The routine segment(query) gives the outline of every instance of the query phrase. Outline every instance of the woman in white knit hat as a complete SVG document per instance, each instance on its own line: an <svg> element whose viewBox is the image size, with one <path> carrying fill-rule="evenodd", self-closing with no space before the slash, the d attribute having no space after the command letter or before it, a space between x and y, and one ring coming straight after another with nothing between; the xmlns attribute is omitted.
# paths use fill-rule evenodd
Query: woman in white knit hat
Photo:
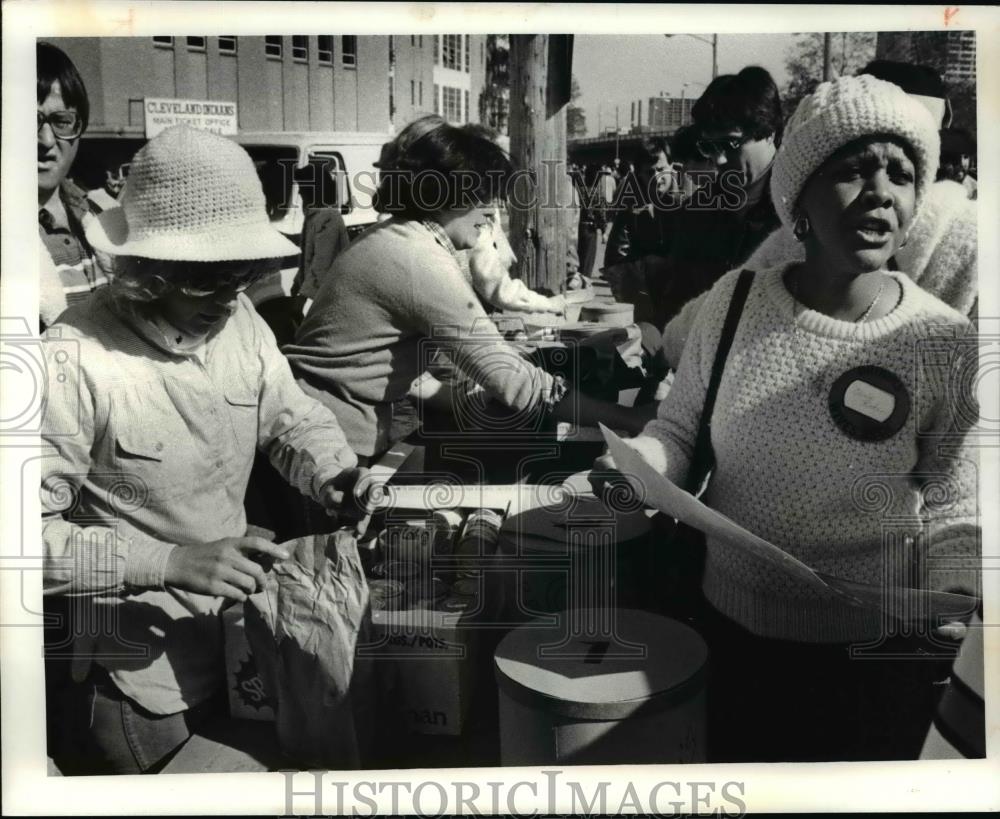
<svg viewBox="0 0 1000 819"><path fill-rule="evenodd" d="M936 172L938 132L926 109L892 84L864 75L824 83L802 101L788 125L773 168L772 193L778 215L804 245L805 260L754 272L722 372L714 411L704 409L724 324L742 272L727 273L707 296L681 359L674 383L655 420L630 444L672 481L685 485L701 423L706 422L714 467L703 501L824 574L878 586L884 583L977 593L977 577L970 562L978 548L974 459L965 445L972 413L955 409L976 407L968 379L952 379L948 365L969 329L964 317L885 265L903 243ZM852 604L828 589L812 587L745 553L709 539L701 588L708 604L700 614L715 668L709 690L711 758L718 760L823 760L916 757L933 710L935 664L913 662L914 645L903 640L903 660L871 659L901 648L879 610ZM967 559L942 572L941 556ZM851 660L851 649L865 646L869 656ZM928 488L947 486L945 504Z"/></svg>
<svg viewBox="0 0 1000 819"><path fill-rule="evenodd" d="M67 773L133 773L153 771L213 709L225 685L219 612L227 601L241 601L263 585L265 564L288 555L264 538L248 536L243 500L256 448L261 448L290 483L331 510L341 506L345 493L361 493L362 473L333 413L300 391L269 330L242 291L296 248L269 224L262 190L249 155L231 140L178 125L151 139L135 156L121 208L107 211L88 230L88 242L117 258L113 285L63 314L45 348L50 360L47 404L42 436L53 452L41 469L46 593L73 597L75 688L67 697L60 727L66 741L51 753Z"/></svg>

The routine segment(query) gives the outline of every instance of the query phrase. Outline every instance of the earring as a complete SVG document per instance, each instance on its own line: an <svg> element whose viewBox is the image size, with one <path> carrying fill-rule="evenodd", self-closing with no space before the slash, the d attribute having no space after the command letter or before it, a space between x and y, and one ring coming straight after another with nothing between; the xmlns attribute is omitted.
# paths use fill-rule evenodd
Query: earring
<svg viewBox="0 0 1000 819"><path fill-rule="evenodd" d="M801 242L807 238L811 231L811 224L807 216L802 215L796 218L793 223L793 234L798 241Z"/></svg>

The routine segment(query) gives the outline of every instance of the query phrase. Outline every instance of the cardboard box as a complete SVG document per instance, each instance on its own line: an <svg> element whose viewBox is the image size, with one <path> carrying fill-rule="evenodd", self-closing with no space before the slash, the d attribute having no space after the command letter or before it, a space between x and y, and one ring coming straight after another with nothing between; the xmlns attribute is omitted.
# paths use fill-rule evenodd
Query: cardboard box
<svg viewBox="0 0 1000 819"><path fill-rule="evenodd" d="M236 603L222 612L223 621L227 690L231 718L264 721L275 721L274 701L265 691L245 634L243 603Z"/></svg>
<svg viewBox="0 0 1000 819"><path fill-rule="evenodd" d="M372 617L376 641L376 673L382 677L380 689L395 691L398 712L410 731L421 734L460 735L467 723L471 698L476 631L462 627L462 621L469 607L454 612L423 608L411 608L396 610L373 610Z"/></svg>

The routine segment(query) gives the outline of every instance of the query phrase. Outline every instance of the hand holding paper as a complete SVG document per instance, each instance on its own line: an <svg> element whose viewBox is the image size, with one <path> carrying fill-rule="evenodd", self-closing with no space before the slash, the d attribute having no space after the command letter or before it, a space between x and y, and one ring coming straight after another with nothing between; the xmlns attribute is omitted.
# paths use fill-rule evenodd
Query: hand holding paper
<svg viewBox="0 0 1000 819"><path fill-rule="evenodd" d="M865 584L817 572L777 546L750 532L723 515L707 506L656 471L634 450L609 428L600 426L615 466L646 504L703 532L710 538L731 548L745 550L810 587L834 592L855 605L880 610L895 618L908 621L923 620L935 623L969 614L976 606L975 599L964 595L900 587L888 590L879 585Z"/></svg>

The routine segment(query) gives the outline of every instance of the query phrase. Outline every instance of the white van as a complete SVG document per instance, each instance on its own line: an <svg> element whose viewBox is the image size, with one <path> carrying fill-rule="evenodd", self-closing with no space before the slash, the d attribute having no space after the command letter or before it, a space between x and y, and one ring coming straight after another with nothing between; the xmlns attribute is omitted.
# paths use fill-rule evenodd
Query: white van
<svg viewBox="0 0 1000 819"><path fill-rule="evenodd" d="M329 174L327 181L332 178L335 201L326 204L339 206L351 239L378 220L372 205L378 176L375 166L383 144L393 139L390 134L366 132L242 132L232 138L248 151L262 180L269 215L276 228L300 245L304 219L303 200L320 187L321 175ZM277 282L269 280L254 286L251 298L257 303L289 293L299 265L299 258L291 256L283 260L279 287Z"/></svg>
<svg viewBox="0 0 1000 819"><path fill-rule="evenodd" d="M352 237L377 220L372 204L377 178L376 162L383 144L392 139L390 134L363 132L242 132L232 138L245 148L253 159L264 184L269 214L277 229L293 238L301 234L303 221L302 199L303 189L322 172L330 173L336 183L337 202Z"/></svg>

